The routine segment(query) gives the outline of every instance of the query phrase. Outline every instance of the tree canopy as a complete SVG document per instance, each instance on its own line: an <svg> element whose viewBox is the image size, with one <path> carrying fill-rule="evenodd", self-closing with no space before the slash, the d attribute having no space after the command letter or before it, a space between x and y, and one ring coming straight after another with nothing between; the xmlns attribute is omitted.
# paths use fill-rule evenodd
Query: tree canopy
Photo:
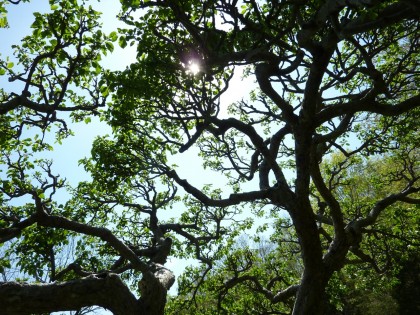
<svg viewBox="0 0 420 315"><path fill-rule="evenodd" d="M322 314L340 311L351 292L366 292L375 284L385 283L384 274L397 281L398 269L419 256L419 121L420 2L411 0L239 1L120 0L120 11L115 13L126 26L106 33L90 1L50 0L50 12L33 14L32 33L10 48L10 56L0 56L0 74L5 79L0 91L0 273L0 309L9 314L36 314L104 307L115 314L295 314ZM82 122L95 128L106 125L113 133L96 137L90 155L79 163L90 179L71 185L46 157L56 146L64 145ZM116 48L136 47L136 59L122 71L110 70L103 61L104 56L117 52ZM176 277L167 262L171 259L195 259L199 265L187 269L179 281L179 296L167 297ZM0 27L7 27L7 8L25 1L0 1ZM231 89L240 76L254 82L254 89ZM247 231L258 246L239 245L238 238ZM227 104L225 95L236 95L237 101ZM197 183L197 174L205 184Z"/></svg>

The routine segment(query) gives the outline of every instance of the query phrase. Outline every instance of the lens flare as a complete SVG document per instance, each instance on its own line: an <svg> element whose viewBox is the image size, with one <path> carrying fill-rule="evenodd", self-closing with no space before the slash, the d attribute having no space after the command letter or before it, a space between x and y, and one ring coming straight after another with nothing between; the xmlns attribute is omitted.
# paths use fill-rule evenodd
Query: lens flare
<svg viewBox="0 0 420 315"><path fill-rule="evenodd" d="M191 61L188 66L188 70L194 75L198 73L199 71L200 73L200 66L197 62Z"/></svg>

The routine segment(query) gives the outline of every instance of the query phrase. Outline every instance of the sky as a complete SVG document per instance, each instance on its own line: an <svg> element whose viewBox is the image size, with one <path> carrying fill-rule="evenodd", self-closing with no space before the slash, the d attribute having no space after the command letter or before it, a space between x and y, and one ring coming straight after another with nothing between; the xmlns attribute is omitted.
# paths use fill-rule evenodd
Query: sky
<svg viewBox="0 0 420 315"><path fill-rule="evenodd" d="M54 151L49 153L44 156L53 160L53 170L57 170L62 178L66 178L70 184L74 185L78 182L89 178L88 174L79 165L78 161L82 158L90 155L91 145L96 136L110 133L110 129L97 121L93 120L91 124L80 123L75 130L75 135L64 140L61 146L54 146ZM30 25L33 21L33 12L47 12L50 6L48 0L38 0L28 3L22 3L18 5L7 5L9 29L0 29L0 36L1 42L0 49L0 53L3 57L11 55L10 45L19 44L21 38L31 33ZM121 26L119 21L115 18L116 14L119 10L119 1L104 1L100 3L92 2L92 4L103 12L104 25L103 30L110 33L114 27ZM134 47L128 47L124 53L124 58L120 58L121 48L116 44L115 53L103 59L105 64L113 70L124 69L129 63L135 59L135 52ZM0 87L10 92L14 91L17 93L23 89L19 86L14 86L3 77L0 77ZM101 309L95 313L105 315L113 313ZM61 197L66 199L66 193ZM53 314L64 314L62 312Z"/></svg>
<svg viewBox="0 0 420 315"><path fill-rule="evenodd" d="M45 156L54 160L53 169L58 171L62 177L66 178L70 184L76 185L79 181L89 179L88 175L79 164L79 160L90 155L91 145L95 137L111 133L111 129L93 118L92 123L88 124L81 123L73 127L76 135L64 140L62 146L55 146L54 151L45 155ZM4 56L10 54L10 45L19 43L20 38L30 33L30 26L33 20L33 12L37 11L42 12L49 10L48 0L33 0L29 3L24 3L17 6L8 5L8 18L10 29L0 29L0 53ZM189 182L197 187L207 184L224 182L221 177L202 170L201 162L197 158L197 150L190 150L183 154L173 157L173 162L179 165L178 172L181 178L188 178ZM118 0L103 0L100 2L90 1L96 10L103 12L103 32L109 33L117 28L125 26L115 18L120 6ZM128 47L123 50L116 44L114 52L103 58L103 65L112 70L121 70L135 60L135 47ZM237 73L229 88L230 93L223 95L221 102L225 106L246 96L255 85L251 78L245 81L240 81L240 73ZM165 265L174 272L178 277L187 263L173 258ZM0 77L0 87L8 91L14 91L18 93L22 88L8 82L5 77ZM176 294L176 286L173 286L170 293ZM102 311L97 314L111 314L108 312Z"/></svg>
<svg viewBox="0 0 420 315"><path fill-rule="evenodd" d="M55 170L73 186L83 180L88 180L89 176L79 164L79 160L90 155L91 146L95 137L111 133L110 128L97 120L93 118L90 124L80 123L72 127L76 135L63 140L63 144L54 146L54 151L44 155L53 160L53 170ZM11 28L5 29L0 29L0 54L4 57L11 54L10 46L18 43L22 37L31 33L30 25L33 21L33 12L45 12L49 10L48 0L33 0L29 3L23 3L16 6L8 5L8 21ZM197 157L197 148L172 157L174 163L179 164L178 172L181 178L186 178L193 186L200 187L205 184L219 184L225 182L225 177L203 170L201 162ZM109 33L119 27L126 26L115 17L121 7L118 0L103 0L99 2L93 0L89 2L97 11L103 12L102 19L103 23L102 32ZM241 79L240 69L229 85L229 91L221 97L221 103L226 112L227 105L246 97L256 85L253 78ZM122 70L135 60L136 53L135 46L128 46L124 49L115 44L115 50L102 59L104 67L113 70ZM186 265L192 263L171 258L165 266L171 270L179 277ZM19 93L23 88L6 81L5 77L0 76L0 87L7 91ZM169 292L176 295L177 285L174 285ZM65 203L66 194L62 194L61 198ZM111 313L104 311L99 311L101 315ZM253 188L247 185L248 190ZM228 193L227 188L223 193ZM291 176L291 172L285 175Z"/></svg>
<svg viewBox="0 0 420 315"><path fill-rule="evenodd" d="M94 118L90 124L80 123L72 127L76 135L63 140L63 144L54 146L54 151L47 153L43 156L53 160L53 170L57 171L62 178L66 178L70 184L75 185L80 181L89 179L89 175L79 165L79 160L90 155L91 145L96 136L112 133L110 128L104 125ZM37 0L29 3L23 3L16 5L7 5L9 28L0 30L0 37L1 41L0 52L2 58L12 55L10 45L19 44L21 38L31 33L30 25L33 21L33 12L49 12L49 5L48 0ZM179 172L181 178L188 178L191 183L199 187L205 184L221 182L221 178L209 173L203 172L201 163L197 158L197 150L192 150L173 158L174 163L180 165ZM91 1L94 9L103 12L103 32L109 33L117 28L125 26L115 18L120 8L119 1ZM116 43L114 52L103 58L103 65L112 70L121 70L135 60L135 47L128 47L123 50ZM251 79L242 82L240 73L237 73L230 86L231 93L225 94L220 101L226 105L239 100L244 96L255 86ZM5 76L0 76L0 87L9 92L21 93L22 87L17 83L10 83ZM167 267L173 270L178 277L187 263L173 259L167 263ZM176 294L176 285L174 285L169 293ZM108 312L102 311L97 314L109 314ZM60 197L66 198L65 194Z"/></svg>
<svg viewBox="0 0 420 315"><path fill-rule="evenodd" d="M93 140L96 136L106 134L112 131L97 120L93 119L91 124L80 123L75 130L75 135L64 140L62 146L55 146L50 158L54 159L54 168L60 171L61 176L68 179L72 183L76 183L79 181L87 178L82 168L78 166L78 161L82 158L90 154L91 145ZM38 0L27 3L22 3L18 5L11 5L7 6L9 27L8 29L0 29L0 37L2 42L0 48L0 52L3 57L11 55L10 45L19 44L21 38L31 33L30 25L33 21L33 12L45 12L49 10L49 5L47 0ZM118 1L108 1L100 3L92 2L92 4L103 10L104 32L110 32L114 27L123 26L115 17L119 9L119 5ZM128 47L124 53L124 58L120 57L122 49L116 44L115 53L104 58L104 65L113 70L124 69L131 61L135 60L135 52L134 47ZM7 78L3 76L0 79L1 87L7 91L19 93L22 89L20 84L7 82Z"/></svg>
<svg viewBox="0 0 420 315"><path fill-rule="evenodd" d="M54 159L54 163L62 176L74 183L86 178L83 174L83 170L78 165L78 161L90 153L92 141L97 136L111 133L111 129L100 123L93 116L91 124L78 123L75 135L64 140L62 146L56 146L50 157ZM9 56L13 58L9 47L14 44L19 44L21 38L31 33L30 25L33 21L33 12L49 12L48 0L39 0L28 3L22 3L18 5L7 5L9 29L0 29L0 36L1 40L0 53L3 57ZM103 27L102 32L109 33L119 27L126 26L115 17L120 8L119 1L109 1L90 1L94 9L102 12ZM128 46L124 49L115 44L115 51L102 58L102 64L107 68L113 70L123 70L135 60L136 53L135 46ZM196 185L208 184L210 180L206 182L205 177L194 169L202 165L195 163L197 152L188 151L181 156L175 158L174 162L180 166L180 173L183 177L191 179ZM230 93L225 93L220 100L226 110L228 104L239 100L255 87L252 79L241 80L240 72L236 71L235 77L230 84ZM0 86L7 91L18 93L23 89L18 82L10 83L5 76L0 76Z"/></svg>

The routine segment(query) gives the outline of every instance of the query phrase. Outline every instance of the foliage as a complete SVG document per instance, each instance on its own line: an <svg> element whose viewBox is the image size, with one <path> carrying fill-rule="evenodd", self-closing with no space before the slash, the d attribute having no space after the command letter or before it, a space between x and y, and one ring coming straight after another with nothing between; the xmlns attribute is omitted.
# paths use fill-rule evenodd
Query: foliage
<svg viewBox="0 0 420 315"><path fill-rule="evenodd" d="M419 156L419 28L420 6L417 1L235 1L122 0L118 18L128 26L104 34L99 15L87 1L51 0L49 13L34 13L31 35L23 37L19 45L12 46L13 55L0 59L0 74L10 82L10 89L0 89L0 221L1 271L7 281L0 284L0 309L10 313L45 313L64 310L79 310L97 305L119 314L164 314L168 291L176 280L167 262L170 258L198 260L198 267L189 267L179 281L180 297L172 297L167 312L247 314L264 313L322 314L354 304L380 302L393 309L395 300L382 299L388 287L377 288L388 281L392 288L405 261L418 254ZM46 158L56 146L65 144L81 122L112 128L112 134L95 138L90 155L79 163L91 177L72 186L55 172L54 163ZM137 57L125 70L109 71L102 57L122 50L135 46ZM231 92L239 95L231 105L223 101L240 74L255 83L252 89ZM19 5L19 1L0 1L0 27L6 27L7 5ZM256 233L254 244L238 246L238 237L250 229ZM362 301L353 301L356 291L364 294ZM11 268L17 268L18 276L10 276ZM267 236L270 245L260 243ZM200 182L190 176L200 174Z"/></svg>
<svg viewBox="0 0 420 315"><path fill-rule="evenodd" d="M277 281L287 286L298 281L303 266L300 265L300 251L298 239L289 220L274 217L275 227L270 240L253 243L244 238L236 243L205 277L203 284L199 286L201 272L200 268L191 269L179 280L178 297L169 300L168 314L213 314L219 311L223 314L289 314L294 303L277 304L271 302L273 298L265 288L275 292L281 289L271 289ZM396 314L414 303L406 303L404 299L414 295L407 290L418 290L416 271L410 271L417 264L412 262L418 254L419 238L418 232L419 218L414 207L404 204L392 205L392 216L385 216L369 229L357 248L352 248L345 267L333 275L327 287L330 314L377 314L378 309L386 309L388 314ZM334 183L332 191L336 192L345 208L345 216L356 221L362 210L369 207L368 203L387 193L387 189L398 186L399 179L392 180L392 185L377 187L373 184L393 167L396 174L397 167L403 160L387 157L373 157L367 160L352 161L341 175L340 181ZM344 168L347 159L341 154L335 154L325 164L325 177L338 167ZM319 228L324 238L329 239L330 227L320 224ZM399 288L409 286L403 293L397 295L403 300L399 301L394 297ZM408 269L413 277L402 279L401 272ZM195 304L191 298L191 292L195 292ZM402 167L399 173L403 175ZM317 203L317 197L312 202ZM364 253L370 253L370 258Z"/></svg>
<svg viewBox="0 0 420 315"><path fill-rule="evenodd" d="M415 314L420 309L420 305L419 301L415 298L418 294L420 290L420 283L419 260L419 256L418 251L402 261L402 267L398 274L399 283L394 292L394 297L398 302L400 306L400 314Z"/></svg>

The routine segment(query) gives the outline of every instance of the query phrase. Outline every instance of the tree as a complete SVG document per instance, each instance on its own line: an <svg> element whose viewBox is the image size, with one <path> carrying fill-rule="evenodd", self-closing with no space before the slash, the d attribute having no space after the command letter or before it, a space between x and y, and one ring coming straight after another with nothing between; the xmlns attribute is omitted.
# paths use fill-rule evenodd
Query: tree
<svg viewBox="0 0 420 315"><path fill-rule="evenodd" d="M378 309L386 309L389 314L400 314L408 305L394 298L394 292L398 286L405 286L408 281L400 276L400 271L412 257L418 254L419 239L416 227L420 221L416 211L419 207L408 203L398 203L389 206L384 215L368 228L364 232L363 238L357 247L351 248L344 268L335 274L329 284L331 299L336 301L336 308L343 310L343 314L376 314ZM345 166L341 158L336 157L326 170L336 169L338 165L347 169L340 180L333 180L334 175L326 176L335 187L334 190L340 190L339 198L346 210L346 216L355 219L362 216L365 211L371 207L371 201L381 199L395 189L401 189L405 172L412 172L407 166L411 164L400 156L385 155L380 158L375 157L368 160L355 163L350 167ZM415 149L411 157L417 159L417 154Z"/></svg>
<svg viewBox="0 0 420 315"><path fill-rule="evenodd" d="M419 29L420 3L416 1L243 1L121 1L120 19L128 25L107 35L100 30L98 11L74 0L50 1L52 13L35 15L32 34L15 47L16 66L8 59L2 60L0 73L24 85L21 93L2 91L0 109L3 176L1 189L0 238L5 255L1 258L3 268L16 264L30 283L8 281L0 285L0 308L13 315L68 310L96 305L110 309L115 314L163 314L168 291L174 282L174 274L165 265L169 257L196 257L202 266L197 286L204 285L217 261L231 248L236 236L254 223L249 217L267 216L276 225L286 213L298 241L300 270L290 270L288 265L275 266L291 279L287 283L265 278L251 280L251 285L261 289L270 303L293 307L292 314L325 314L333 277L353 258L373 264L377 248L390 237L385 233L376 233L372 230L383 218L394 217L402 228L405 217L416 216L416 208L398 212L400 204L419 205L418 132L416 122L419 117ZM57 195L67 185L53 170L53 163L42 159L42 153L52 148L45 136L52 132L60 142L70 133L68 123L90 120L96 114L113 129L112 136L99 138L93 143L92 156L80 162L93 178L69 189L72 195L66 202L59 202ZM368 193L361 203L348 197L349 191L343 183L348 171L375 155L389 156L393 163L363 184L382 193ZM204 168L226 177L228 184L218 188L216 184L200 187L184 177L181 170L174 165L174 155L189 152L201 158ZM101 55L112 52L116 41L123 48L129 45L137 45L137 60L123 71L108 71L101 66ZM245 76L255 78L257 87L248 97L240 91L242 99L227 108L220 100L229 90L235 71L242 71ZM220 289L226 293L245 281L226 282ZM341 152L343 159L330 166L328 158L335 152ZM363 244L372 234L382 241L372 241L372 248ZM72 262L57 259L70 249ZM198 298L194 290L190 298Z"/></svg>
<svg viewBox="0 0 420 315"><path fill-rule="evenodd" d="M203 285L197 286L202 271L200 266L190 270L180 279L179 296L170 300L168 314L213 314L220 310L227 314L290 314L293 307L290 291L282 294L289 294L289 302L285 296L285 303L274 303L280 296L273 297L270 292L279 292L279 287L298 282L302 269L299 243L290 220L283 218L273 218L276 227L268 241L259 240L258 234L255 242L239 241L218 261L206 277L206 281ZM377 314L378 310L386 309L388 314L398 314L406 310L411 314L415 314L415 303L406 301L416 296L411 293L418 289L415 258L418 252L419 241L418 232L419 218L411 204L393 204L387 211L390 215L383 217L368 229L358 246L350 249L346 259L346 265L331 277L327 290L328 304L326 314ZM398 178L405 173L401 167L397 177L391 176L386 179L389 188L382 185L384 177L392 168L396 171L400 158L384 157L348 162L342 154L336 154L329 161L325 161L322 170L323 176L330 182L342 205L344 215L355 220L365 211L371 207L371 201L381 198L401 184ZM323 247L328 248L333 230L329 225L319 223L319 229L324 242ZM336 173L330 171L338 168L344 170L339 179L335 177ZM195 292L196 303L191 302L191 292ZM319 197L311 199L315 207L319 201Z"/></svg>
<svg viewBox="0 0 420 315"><path fill-rule="evenodd" d="M413 298L420 292L420 282L419 261L419 257L418 252L411 255L403 261L403 265L398 275L400 282L397 287L394 294L395 298L398 300L400 307L400 314L414 314L420 310L420 303Z"/></svg>
<svg viewBox="0 0 420 315"><path fill-rule="evenodd" d="M173 297L169 300L167 314L174 314L289 314L293 306L293 298L296 292L297 286L292 284L298 282L302 269L299 256L299 246L296 236L290 233L291 225L288 220L282 219L277 222L277 228L270 240L259 239L256 243L249 237L244 236L237 241L224 257L214 263L214 267L206 276L206 281L199 285L203 267L189 268L179 281L178 296ZM286 291L281 291L284 286L291 287ZM276 303L276 300L283 300L285 303ZM272 292L282 292L276 296Z"/></svg>

